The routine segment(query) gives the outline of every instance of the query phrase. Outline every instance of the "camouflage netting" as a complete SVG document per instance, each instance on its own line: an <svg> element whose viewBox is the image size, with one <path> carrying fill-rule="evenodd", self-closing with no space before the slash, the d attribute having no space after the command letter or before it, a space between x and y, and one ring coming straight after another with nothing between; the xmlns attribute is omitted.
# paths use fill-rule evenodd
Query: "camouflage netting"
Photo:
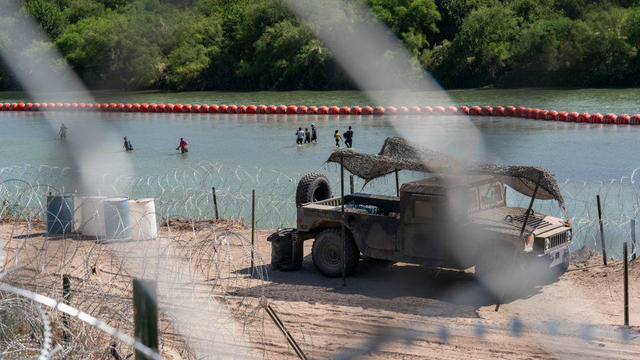
<svg viewBox="0 0 640 360"><path fill-rule="evenodd" d="M414 146L404 139L397 137L386 138L384 145L378 154L366 154L347 149L338 150L332 153L327 162L342 163L347 170L368 182L376 178L384 176L399 170L408 170L427 173L453 175L476 175L481 174L492 175L498 180L524 195L532 197L537 184L539 187L535 198L545 200L555 199L564 210L564 201L554 176L551 172L541 168L528 166L513 166L490 164L478 164L466 163L443 153L420 147Z"/></svg>

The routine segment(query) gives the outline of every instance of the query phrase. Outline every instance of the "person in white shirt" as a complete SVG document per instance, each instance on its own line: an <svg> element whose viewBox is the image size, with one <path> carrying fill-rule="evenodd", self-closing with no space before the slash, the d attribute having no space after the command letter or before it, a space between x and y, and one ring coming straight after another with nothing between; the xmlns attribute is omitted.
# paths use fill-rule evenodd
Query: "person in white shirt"
<svg viewBox="0 0 640 360"><path fill-rule="evenodd" d="M297 132L296 133L297 138L296 142L298 145L302 145L304 140L305 134L305 132L301 129L303 128L299 128Z"/></svg>

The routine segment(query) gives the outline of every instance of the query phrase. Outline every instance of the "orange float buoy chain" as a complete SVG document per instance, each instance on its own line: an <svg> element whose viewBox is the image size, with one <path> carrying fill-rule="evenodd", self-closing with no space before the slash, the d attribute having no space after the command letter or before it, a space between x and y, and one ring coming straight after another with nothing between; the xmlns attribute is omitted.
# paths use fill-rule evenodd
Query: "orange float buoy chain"
<svg viewBox="0 0 640 360"><path fill-rule="evenodd" d="M640 114L633 115L608 113L604 115L597 113L592 114L527 108L520 106L494 106L471 106L447 107L439 106L383 107L360 106L346 107L328 106L264 105L258 105L176 104L156 104L88 103L6 103L0 104L0 111L62 111L95 112L194 113L269 114L320 114L343 115L414 115L419 114L432 115L460 115L483 116L517 117L549 121L604 124L633 125L640 125Z"/></svg>

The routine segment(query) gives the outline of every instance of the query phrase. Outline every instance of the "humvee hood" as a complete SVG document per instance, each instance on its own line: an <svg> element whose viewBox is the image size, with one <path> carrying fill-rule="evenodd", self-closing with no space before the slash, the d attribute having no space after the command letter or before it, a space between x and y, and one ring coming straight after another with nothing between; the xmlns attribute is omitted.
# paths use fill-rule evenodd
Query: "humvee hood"
<svg viewBox="0 0 640 360"><path fill-rule="evenodd" d="M519 192L530 197L534 196L538 199L546 200L555 199L564 210L564 201L553 173L541 168L528 166L514 166L490 164L476 164L464 162L443 153L410 144L407 140L397 137L391 137L386 139L384 144L378 154L370 154L360 153L350 149L343 149L333 152L326 162L341 163L351 173L365 180L366 183L376 178L384 176L398 170L407 170L437 174L452 175L491 175L497 180ZM538 185L537 193L535 190Z"/></svg>
<svg viewBox="0 0 640 360"><path fill-rule="evenodd" d="M475 212L468 215L471 221L485 230L510 234L518 236L524 221L526 209L514 207L499 207ZM548 216L539 213L535 213L529 216L525 230L527 234L533 232L537 234L543 233L565 225L562 220L554 217Z"/></svg>

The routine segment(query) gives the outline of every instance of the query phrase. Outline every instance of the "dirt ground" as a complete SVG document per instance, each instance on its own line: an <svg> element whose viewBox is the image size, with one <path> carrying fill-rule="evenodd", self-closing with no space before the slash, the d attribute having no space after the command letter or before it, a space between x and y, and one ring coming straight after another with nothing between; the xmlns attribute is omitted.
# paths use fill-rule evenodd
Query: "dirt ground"
<svg viewBox="0 0 640 360"><path fill-rule="evenodd" d="M602 266L602 257L583 251L575 257L568 271L556 280L532 287L515 298L506 299L496 313L494 300L474 278L472 269L465 271L436 270L408 264L386 265L362 259L355 273L346 280L322 277L311 261L311 241L305 242L305 256L302 270L294 272L272 271L269 266L271 248L266 238L272 231L257 230L255 240L257 273L264 274L264 280L250 275L246 244L229 244L226 257L236 259L233 267L222 264L218 257L223 247L208 247L225 230L251 238L249 229L237 223L225 222L195 226L187 223L177 223L159 229L159 240L140 243L102 244L74 239L64 242L65 251L75 254L69 264L81 279L99 278L95 285L101 292L125 297L131 277L147 273L149 269L166 266L172 276L172 288L158 287L159 296L166 296L169 304L175 303L177 280L189 273L190 287L184 294L203 299L218 299L238 321L247 314L243 329L216 344L237 341L252 349L247 356L265 358L296 358L295 354L269 317L260 312L260 300L271 304L309 358L462 359L638 358L640 351L640 263L631 261L629 270L630 298L630 329L623 329L623 282L621 261L610 259L607 267ZM62 242L44 246L51 241L39 226L30 229L32 236L18 237L26 231L23 227L5 222L0 224L0 233L6 255L17 249L33 254L41 253L46 247L48 261L35 260L38 256L21 256L21 263L54 264L53 259L61 256ZM160 353L171 359L182 359L184 343L173 339ZM168 314L163 323L164 334L180 333L181 324L172 323L173 314ZM13 256L5 256L3 266L8 267ZM51 274L61 271L59 265L52 266ZM202 314L208 310L200 307Z"/></svg>

